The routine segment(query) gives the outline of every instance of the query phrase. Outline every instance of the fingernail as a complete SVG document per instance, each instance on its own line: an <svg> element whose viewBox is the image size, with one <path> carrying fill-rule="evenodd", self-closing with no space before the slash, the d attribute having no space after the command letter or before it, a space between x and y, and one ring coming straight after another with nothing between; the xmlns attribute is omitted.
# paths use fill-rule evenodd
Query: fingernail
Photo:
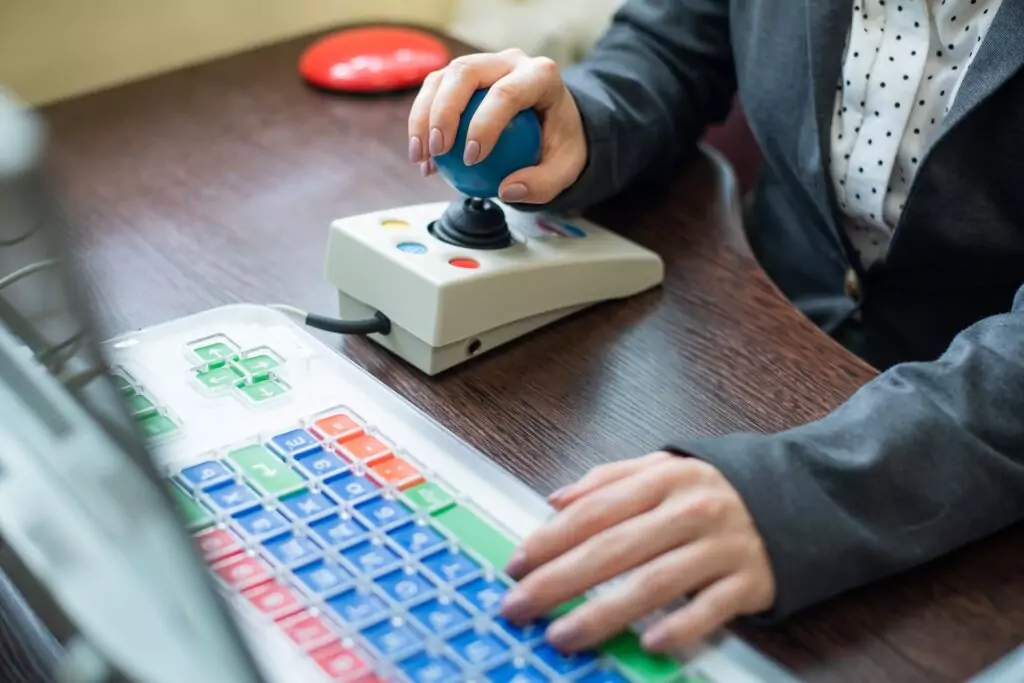
<svg viewBox="0 0 1024 683"><path fill-rule="evenodd" d="M442 133L439 128L434 128L430 131L429 144L429 150L431 155L435 156L440 155L444 145L444 138Z"/></svg>
<svg viewBox="0 0 1024 683"><path fill-rule="evenodd" d="M418 136L415 136L409 139L409 159L411 163L415 163L421 161L423 154L422 142Z"/></svg>
<svg viewBox="0 0 1024 683"><path fill-rule="evenodd" d="M526 558L525 553L521 550L517 550L510 559L506 567L506 572L512 579L518 579L525 567L526 563Z"/></svg>
<svg viewBox="0 0 1024 683"><path fill-rule="evenodd" d="M527 600L525 595L520 591L514 588L507 594L501 609L501 614L512 622L521 616L527 607Z"/></svg>
<svg viewBox="0 0 1024 683"><path fill-rule="evenodd" d="M464 158L463 160L465 165L470 166L474 164L478 161L480 154L480 146L478 142L473 139L466 144L464 154Z"/></svg>
<svg viewBox="0 0 1024 683"><path fill-rule="evenodd" d="M422 177L427 178L431 173L431 168L429 162L420 162L420 168Z"/></svg>
<svg viewBox="0 0 1024 683"><path fill-rule="evenodd" d="M546 632L546 638L551 645L561 650L572 648L579 635L579 630L576 624L572 620L566 619L561 619L553 623Z"/></svg>
<svg viewBox="0 0 1024 683"><path fill-rule="evenodd" d="M566 486L561 488L560 488L553 492L548 496L548 501L552 503L556 502L561 499L565 497L571 488L571 486Z"/></svg>
<svg viewBox="0 0 1024 683"><path fill-rule="evenodd" d="M528 191L525 185L519 183L515 183L504 189L500 194L502 200L510 202L514 202L522 200L526 198Z"/></svg>
<svg viewBox="0 0 1024 683"><path fill-rule="evenodd" d="M644 632L641 638L641 644L644 649L650 651L659 651L664 647L667 634L664 628L657 626L652 626Z"/></svg>

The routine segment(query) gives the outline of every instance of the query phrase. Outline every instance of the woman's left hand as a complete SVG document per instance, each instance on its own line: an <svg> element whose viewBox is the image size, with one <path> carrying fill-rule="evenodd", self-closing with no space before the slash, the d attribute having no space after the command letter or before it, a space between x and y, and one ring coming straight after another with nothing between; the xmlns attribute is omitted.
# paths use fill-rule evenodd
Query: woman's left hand
<svg viewBox="0 0 1024 683"><path fill-rule="evenodd" d="M556 620L548 630L548 640L564 653L594 647L628 628L630 624L686 596L691 599L646 630L641 643L650 652L667 653L702 639L737 616L765 611L775 602L774 575L761 538L739 494L716 468L700 460L659 452L635 459L599 466L575 484L553 494L549 501L560 512L521 545L506 570L519 584L507 595L502 614L514 623L526 623L624 572L631 572L622 582Z"/></svg>

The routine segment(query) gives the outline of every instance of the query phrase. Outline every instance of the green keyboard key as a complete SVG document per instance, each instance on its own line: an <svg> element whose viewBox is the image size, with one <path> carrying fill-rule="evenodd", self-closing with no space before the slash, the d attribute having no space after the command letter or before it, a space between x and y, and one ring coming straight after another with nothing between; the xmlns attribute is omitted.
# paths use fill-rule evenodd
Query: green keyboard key
<svg viewBox="0 0 1024 683"><path fill-rule="evenodd" d="M242 359L239 363L244 369L256 378L261 379L266 379L269 375L269 371L279 364L274 358L267 354L259 354Z"/></svg>
<svg viewBox="0 0 1024 683"><path fill-rule="evenodd" d="M301 476L262 446L251 446L229 453L227 458L235 464L249 480L254 483L265 492L276 497L293 492L304 486L304 481Z"/></svg>
<svg viewBox="0 0 1024 683"><path fill-rule="evenodd" d="M197 531L212 524L213 520L209 512L198 503L188 496L179 488L172 484L169 486L173 501L184 518L187 529L191 531Z"/></svg>
<svg viewBox="0 0 1024 683"><path fill-rule="evenodd" d="M680 664L671 658L649 654L643 650L639 637L635 632L629 631L620 635L599 648L617 664L630 679L642 683L658 683L684 682L688 679L683 676Z"/></svg>
<svg viewBox="0 0 1024 683"><path fill-rule="evenodd" d="M580 596L572 599L555 608L550 615L552 619L564 616L586 601L585 597Z"/></svg>
<svg viewBox="0 0 1024 683"><path fill-rule="evenodd" d="M137 393L135 389L127 379L119 375L113 375L113 381L117 389L126 396L132 396Z"/></svg>
<svg viewBox="0 0 1024 683"><path fill-rule="evenodd" d="M221 365L220 367L212 368L208 370L199 372L196 377L202 384L209 388L214 389L233 384L241 378L243 374L233 366Z"/></svg>
<svg viewBox="0 0 1024 683"><path fill-rule="evenodd" d="M157 408L151 400L141 395L133 395L128 400L128 405L131 412L137 419L144 419L152 416L157 413Z"/></svg>
<svg viewBox="0 0 1024 683"><path fill-rule="evenodd" d="M147 437L154 438L162 436L175 431L179 427L169 418L160 414L155 414L140 420L139 424Z"/></svg>
<svg viewBox="0 0 1024 683"><path fill-rule="evenodd" d="M199 347L193 349L193 353L203 361L212 364L221 364L229 359L233 359L237 357L234 351L231 347L224 343L217 342Z"/></svg>
<svg viewBox="0 0 1024 683"><path fill-rule="evenodd" d="M432 515L439 524L444 527L461 542L473 550L497 569L501 570L506 566L515 549L515 545L501 533L468 509L459 505L454 505Z"/></svg>
<svg viewBox="0 0 1024 683"><path fill-rule="evenodd" d="M412 507L430 512L438 511L454 502L454 498L446 491L436 484L431 482L426 482L404 492L404 498Z"/></svg>
<svg viewBox="0 0 1024 683"><path fill-rule="evenodd" d="M287 389L282 383L274 380L266 380L264 381L257 381L251 384L245 384L240 387L240 391L255 403L266 401L286 393Z"/></svg>

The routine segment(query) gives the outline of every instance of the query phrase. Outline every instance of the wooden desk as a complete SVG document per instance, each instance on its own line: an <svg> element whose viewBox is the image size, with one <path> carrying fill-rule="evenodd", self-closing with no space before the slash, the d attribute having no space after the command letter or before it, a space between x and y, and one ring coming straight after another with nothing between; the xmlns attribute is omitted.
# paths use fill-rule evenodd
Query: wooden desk
<svg viewBox="0 0 1024 683"><path fill-rule="evenodd" d="M422 180L406 159L406 116L412 95L381 99L344 99L309 91L296 78L295 61L306 40L296 40L50 107L45 111L54 135L52 164L77 222L73 239L102 319L111 334L232 302L289 302L315 311L334 312L336 299L321 275L327 225L337 216L456 196L440 179ZM598 212L595 218L665 255L668 270L664 288L635 299L595 308L435 379L427 379L363 340L347 340L343 352L542 492L573 480L599 462L641 455L673 439L738 430L777 430L822 416L874 374L817 330L783 300L755 263L742 237L731 177L707 157L694 164L658 197L627 197ZM1018 529L928 567L830 602L772 630L744 630L754 643L810 681L960 681L1024 640L1024 534Z"/></svg>

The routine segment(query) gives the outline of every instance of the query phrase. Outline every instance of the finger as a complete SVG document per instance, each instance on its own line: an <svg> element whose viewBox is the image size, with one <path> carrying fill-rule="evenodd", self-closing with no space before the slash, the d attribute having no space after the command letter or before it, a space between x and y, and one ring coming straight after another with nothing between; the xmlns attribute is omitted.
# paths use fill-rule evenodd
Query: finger
<svg viewBox="0 0 1024 683"><path fill-rule="evenodd" d="M559 508L563 508L588 494L645 468L653 466L659 462L664 461L667 454L658 452L639 457L600 465L589 470L580 480L553 493L549 498L549 503Z"/></svg>
<svg viewBox="0 0 1024 683"><path fill-rule="evenodd" d="M742 575L735 574L713 583L699 593L685 605L648 628L642 636L642 646L651 653L667 653L687 647L712 634L741 613L751 587L749 581Z"/></svg>
<svg viewBox="0 0 1024 683"><path fill-rule="evenodd" d="M466 163L472 164L483 160L492 152L501 134L519 112L535 107L541 110L551 107L562 88L559 72L554 62L545 58L536 58L522 62L512 71L495 82L482 100L467 129L467 150L473 141L478 145L474 160L466 159Z"/></svg>
<svg viewBox="0 0 1024 683"><path fill-rule="evenodd" d="M431 159L427 159L429 160L420 163L421 173L424 178L429 177L433 175L437 172L437 168L435 162Z"/></svg>
<svg viewBox="0 0 1024 683"><path fill-rule="evenodd" d="M408 121L409 153L410 163L421 163L427 159L426 149L429 132L429 121L430 111L439 86L443 78L443 71L435 71L426 77L411 107Z"/></svg>
<svg viewBox="0 0 1024 683"><path fill-rule="evenodd" d="M514 578L519 578L606 529L653 509L661 502L667 493L666 483L658 478L657 473L651 470L645 470L579 500L560 512L545 525L525 539L513 556L506 570Z"/></svg>
<svg viewBox="0 0 1024 683"><path fill-rule="evenodd" d="M636 574L625 582L625 591L647 593L647 598L657 601L673 598L668 593L677 583L680 590L691 588L690 579L700 581L706 571L720 571L720 557L728 547L707 549L707 542L689 543L702 537L716 522L717 514L701 514L711 507L694 504L687 506L694 513L680 515L678 505L663 505L654 510L604 531L534 571L510 591L502 613L513 622L525 622L550 611L569 600L636 567ZM691 574L678 577L672 563ZM642 606L641 615L651 608ZM661 590L667 579L671 584ZM611 601L621 607L622 601Z"/></svg>
<svg viewBox="0 0 1024 683"><path fill-rule="evenodd" d="M437 156L447 153L454 144L461 117L471 97L478 89L490 86L515 68L516 64L513 57L506 55L484 54L457 58L446 67L445 75L439 86L430 109L428 147L430 155Z"/></svg>
<svg viewBox="0 0 1024 683"><path fill-rule="evenodd" d="M606 592L579 606L553 623L548 632L548 640L561 651L572 652L589 648L604 642L625 630L637 621L708 585L735 570L738 562L736 554L727 546L712 539L701 539L660 555L635 571L620 583Z"/></svg>

